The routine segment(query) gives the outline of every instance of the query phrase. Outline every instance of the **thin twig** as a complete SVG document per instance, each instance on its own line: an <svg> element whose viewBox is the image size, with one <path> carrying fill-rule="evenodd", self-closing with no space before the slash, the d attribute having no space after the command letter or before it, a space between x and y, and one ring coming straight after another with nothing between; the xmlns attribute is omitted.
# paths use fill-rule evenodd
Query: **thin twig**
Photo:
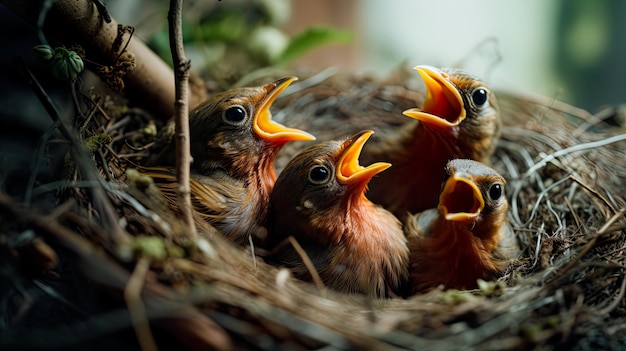
<svg viewBox="0 0 626 351"><path fill-rule="evenodd" d="M584 143L575 145L555 152L546 156L539 162L529 169L522 177L526 177L531 174L535 172L539 169L543 167L548 163L554 160L559 157L566 155L570 153L596 148L608 145L614 143L626 140L626 132L625 134L621 134L605 139L592 142Z"/></svg>
<svg viewBox="0 0 626 351"><path fill-rule="evenodd" d="M185 56L182 35L182 0L171 0L168 15L170 46L174 67L176 87L175 92L175 107L176 154L176 171L178 183L177 196L178 194L178 204L182 214L183 221L187 227L189 238L195 240L197 237L193 215L193 209L191 201L191 193L189 184L191 157L190 150L188 108L188 85L190 62Z"/></svg>
<svg viewBox="0 0 626 351"><path fill-rule="evenodd" d="M138 260L134 270L129 279L124 292L124 296L130 315L132 324L142 351L154 351L158 350L156 343L151 332L145 307L141 299L141 292L145 278L150 266L150 259L141 256Z"/></svg>
<svg viewBox="0 0 626 351"><path fill-rule="evenodd" d="M91 107L89 111L85 117L79 129L78 127L80 135L84 135L84 131L90 124L97 112L99 112L104 121L100 122L101 123L94 122L93 126L100 130L104 133L109 133L107 125L111 124L113 119L103 107L104 103L105 105L104 99L88 95L82 92L79 92L83 99L88 101L91 103Z"/></svg>
<svg viewBox="0 0 626 351"><path fill-rule="evenodd" d="M302 259L310 274L313 280L322 294L323 297L325 290L325 286L322 280L305 250L302 247L293 236L289 236L288 240Z"/></svg>
<svg viewBox="0 0 626 351"><path fill-rule="evenodd" d="M109 165L104 155L101 150L102 149L98 149L94 152L94 156L97 155L100 159L102 167L102 172L104 175L107 182L111 181L111 180L115 179L115 175L109 166Z"/></svg>
<svg viewBox="0 0 626 351"><path fill-rule="evenodd" d="M544 223L542 223L540 228L539 229L537 237L537 241L535 246L535 250L534 252L535 258L531 268L535 267L539 260L541 248L542 238L543 240L544 228Z"/></svg>
<svg viewBox="0 0 626 351"><path fill-rule="evenodd" d="M529 217L527 221L520 226L525 226L532 222L533 219L539 207L541 200L545 197L547 198L548 193L553 189L557 187L561 184L568 180L570 178L563 178L553 183L548 187L544 190L538 194L537 199L532 209Z"/></svg>
<svg viewBox="0 0 626 351"><path fill-rule="evenodd" d="M607 107L600 111L595 114L587 121L586 121L576 128L572 133L573 137L578 137L584 133L589 128L600 123L604 122L604 120L614 115L615 113L615 109L611 107Z"/></svg>
<svg viewBox="0 0 626 351"><path fill-rule="evenodd" d="M575 265L579 262L581 258L587 254L595 245L599 237L605 234L605 233L610 227L614 223L622 217L626 212L626 206L619 211L614 214L599 230L588 242L582 249L564 268L560 269L560 273L548 281L548 282L545 286L547 287L562 277L566 273Z"/></svg>
<svg viewBox="0 0 626 351"><path fill-rule="evenodd" d="M501 49L501 45L497 37L493 36L494 37L488 37L484 39L479 42L463 57L455 64L454 63L453 67L463 67L465 62L469 61L473 55L479 55L481 51L485 52L484 48L488 45L492 45L494 47L493 51L494 55L488 62L485 72L482 73L482 77L486 79L485 81L489 81L489 79L494 69L501 63L503 59ZM488 61L484 54L481 57L481 61Z"/></svg>
<svg viewBox="0 0 626 351"><path fill-rule="evenodd" d="M583 109L577 107L558 100L554 98L532 93L523 93L505 90L501 89L500 92L507 95L514 96L522 102L528 102L532 104L544 106L549 106L549 109L567 114L585 121L594 121L595 119L591 113Z"/></svg>
<svg viewBox="0 0 626 351"><path fill-rule="evenodd" d="M24 201L27 206L30 205L35 182L41 166L44 160L44 155L49 141L56 131L58 127L58 122L54 122L46 131L39 140L35 156L32 162L31 171L26 188L24 197Z"/></svg>
<svg viewBox="0 0 626 351"><path fill-rule="evenodd" d="M250 251L253 263L253 266L256 271L257 268L257 264L255 252L255 248L253 240L251 235L249 235L248 238Z"/></svg>
<svg viewBox="0 0 626 351"><path fill-rule="evenodd" d="M101 248L97 249L85 238L79 235L62 225L52 217L48 216L44 216L40 213L26 209L20 204L15 201L6 194L0 192L0 213L4 212L12 218L19 222L26 223L34 229L51 235L61 242L65 246L87 257L95 255L102 256ZM92 223L86 219L79 217L87 223Z"/></svg>
<svg viewBox="0 0 626 351"><path fill-rule="evenodd" d="M568 177L580 185L586 190L593 194L594 195L598 198L602 200L607 207L610 208L612 213L615 214L617 211L613 205L604 197L597 191L593 189L588 185L581 180L577 178L572 175Z"/></svg>
<svg viewBox="0 0 626 351"><path fill-rule="evenodd" d="M622 275L622 283L620 287L620 289L617 295L609 305L599 311L598 310L598 315L602 316L606 316L607 315L612 311L619 306L620 303L622 303L625 294L626 286L626 276Z"/></svg>
<svg viewBox="0 0 626 351"><path fill-rule="evenodd" d="M16 58L14 62L33 91L49 114L52 120L58 124L58 129L63 135L72 145L71 152L76 164L82 175L86 180L96 182L103 184L104 182L96 170L96 168L88 154L85 147L81 142L73 129L70 129L61 116L50 97L45 91L34 75L26 65L20 58ZM117 243L130 240L128 236L119 226L117 213L111 204L102 187L94 187L90 189L92 202L101 215L102 222L107 232L110 233L112 239Z"/></svg>
<svg viewBox="0 0 626 351"><path fill-rule="evenodd" d="M336 67L331 66L312 76L302 81L295 85L288 86L281 94L282 99L283 98L292 94L297 93L304 90L312 87L321 83L337 73L339 69Z"/></svg>
<svg viewBox="0 0 626 351"><path fill-rule="evenodd" d="M582 228L583 228L582 222L579 215L576 213L570 201L567 197L564 197L564 201L570 212L570 213L574 219L574 222L575 220L577 230L579 230Z"/></svg>
<svg viewBox="0 0 626 351"><path fill-rule="evenodd" d="M159 228L162 233L165 237L171 237L172 228L170 224L165 221L156 213L150 210L144 206L132 196L125 192L112 186L110 186L107 190L112 193L118 196L123 200L138 213L154 222Z"/></svg>
<svg viewBox="0 0 626 351"><path fill-rule="evenodd" d="M530 139L535 140L541 143L554 150L561 150L562 148L559 143L547 136L538 132L531 130L515 127L503 126L502 130L503 138L514 136L526 139ZM519 143L511 141L506 141L501 139L502 143L508 143L502 146L509 148L513 147L513 150L518 151L518 152L522 150L527 151L526 149L519 149Z"/></svg>

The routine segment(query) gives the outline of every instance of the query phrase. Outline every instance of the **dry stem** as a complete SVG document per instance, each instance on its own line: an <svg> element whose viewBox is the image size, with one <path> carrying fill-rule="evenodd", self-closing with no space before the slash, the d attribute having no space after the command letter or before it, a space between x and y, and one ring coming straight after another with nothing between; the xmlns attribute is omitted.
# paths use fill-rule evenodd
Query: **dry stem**
<svg viewBox="0 0 626 351"><path fill-rule="evenodd" d="M289 236L288 239L290 243L297 252L303 261L303 262L309 271L313 280L322 294L325 292L325 287L321 278L316 270L314 265L308 256L306 252L293 236Z"/></svg>
<svg viewBox="0 0 626 351"><path fill-rule="evenodd" d="M192 161L190 152L189 129L188 106L188 85L190 62L185 56L182 35L182 0L171 0L168 15L170 42L170 48L175 69L176 95L174 107L175 107L176 152L176 169L178 184L178 189L177 193L178 197L179 207L182 213L184 223L187 227L190 239L196 239L196 231L193 216L193 208L191 202L191 195L189 182L190 172L190 165Z"/></svg>
<svg viewBox="0 0 626 351"><path fill-rule="evenodd" d="M609 218L606 222L578 253L566 266L560 269L560 273L548 281L548 282L544 288L548 287L562 277L582 259L595 245L598 239L607 232L611 225L623 217L626 212L626 206Z"/></svg>
<svg viewBox="0 0 626 351"><path fill-rule="evenodd" d="M143 351L157 351L158 349L151 332L145 307L141 299L141 294L143 283L150 266L150 260L141 256L137 262L135 269L129 279L125 288L124 295L130 314L132 323L134 328L140 345Z"/></svg>
<svg viewBox="0 0 626 351"><path fill-rule="evenodd" d="M17 60L18 67L26 80L52 119L57 125L60 132L71 142L72 146L71 152L79 170L80 170L86 180L98 185L101 179L85 149L74 130L67 126L67 124L62 118L51 99L46 93L37 79L21 60ZM90 189L93 203L97 205L97 208L101 214L103 223L117 243L128 240L128 237L119 226L117 214L105 193L102 186L96 185Z"/></svg>
<svg viewBox="0 0 626 351"><path fill-rule="evenodd" d="M108 23L102 19L98 10L92 1L84 0L79 1L59 0L54 2L45 20L44 30L46 34L68 46L79 45L85 49L86 57L98 66L108 66L116 64L116 60L122 53L127 52L129 57L133 57L136 65L124 78L129 95L136 97L144 106L164 119L171 117L173 111L172 104L174 97L172 72L165 62L136 37L124 39L128 44L126 51L114 48L114 43L120 34L118 30L118 23L114 20ZM39 16L39 10L42 1L19 1L1 0L4 4L21 17L34 24Z"/></svg>

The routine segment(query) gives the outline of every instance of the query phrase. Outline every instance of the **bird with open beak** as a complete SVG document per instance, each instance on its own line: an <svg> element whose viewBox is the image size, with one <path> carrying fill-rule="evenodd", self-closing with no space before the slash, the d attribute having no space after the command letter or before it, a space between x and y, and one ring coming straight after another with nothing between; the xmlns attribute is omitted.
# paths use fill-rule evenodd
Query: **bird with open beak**
<svg viewBox="0 0 626 351"><path fill-rule="evenodd" d="M364 145L373 132L363 131L346 140L325 142L307 148L291 160L279 176L271 196L270 204L269 235L275 246L270 261L292 269L295 277L310 281L313 277L302 256L287 240L291 235L304 250L314 269L327 287L347 293L359 293L379 297L394 295L399 286L408 279L408 248L400 221L389 212L368 200L365 195L370 179L389 167L389 163L380 162L364 167L359 164L359 156Z"/></svg>
<svg viewBox="0 0 626 351"><path fill-rule="evenodd" d="M363 152L362 158L363 162L383 161L392 163L394 167L371 181L368 196L373 202L380 204L401 218L407 213L416 213L436 206L442 177L441 171L449 160L457 158L473 159L488 164L500 134L501 124L495 96L492 90L481 80L462 71L454 69L440 69L429 66L417 66L416 69L424 81L427 93L422 108L414 108L404 111L405 115L418 121L404 125L395 136L388 136L368 145Z"/></svg>
<svg viewBox="0 0 626 351"><path fill-rule="evenodd" d="M410 252L410 279L411 293L423 291L442 285L446 288L465 289L474 288L477 284L477 279L490 280L498 278L504 271L508 261L519 253L515 236L508 223L506 214L508 206L504 191L505 179L493 169L473 160L456 159L449 162L445 167L444 180L437 208L406 216L405 226Z"/></svg>
<svg viewBox="0 0 626 351"><path fill-rule="evenodd" d="M304 131L287 127L272 120L270 108L275 99L297 78L287 77L262 86L231 89L213 96L190 112L190 145L192 158L190 186L196 221L200 227L209 223L233 242L246 246L250 240L261 245L267 234L266 225L269 197L276 179L274 161L277 153L287 142L301 140L315 140L314 136ZM170 207L177 210L176 181L175 173L171 166L176 165L173 139L156 160L151 161L150 167L142 168L142 173L151 176L168 200Z"/></svg>

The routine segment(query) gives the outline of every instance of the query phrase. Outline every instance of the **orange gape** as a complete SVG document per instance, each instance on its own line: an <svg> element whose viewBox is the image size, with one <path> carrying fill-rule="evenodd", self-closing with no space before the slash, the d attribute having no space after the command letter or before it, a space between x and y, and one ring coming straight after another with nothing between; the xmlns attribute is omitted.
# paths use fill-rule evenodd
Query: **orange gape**
<svg viewBox="0 0 626 351"><path fill-rule="evenodd" d="M449 160L457 158L470 159L488 163L500 134L501 123L495 96L491 90L484 82L461 71L450 69L442 70L428 66L417 66L417 70L425 82L427 93L422 109L408 109L404 114L420 122L405 125L394 137L388 137L366 147L361 158L365 162L385 161L394 164L392 169L371 180L368 196L373 202L380 204L401 218L407 213L416 213L436 206L443 175L442 170Z"/></svg>
<svg viewBox="0 0 626 351"><path fill-rule="evenodd" d="M190 184L196 220L200 228L208 224L213 226L229 239L241 245L247 245L251 238L256 244L262 244L267 234L266 225L269 197L276 178L274 162L277 153L288 141L303 140L315 140L314 136L301 130L288 128L272 120L270 110L273 101L296 77L287 77L263 86L232 89L211 97L192 111L189 117L191 154L193 158ZM171 208L177 209L176 178L172 167L176 164L174 148L176 143L172 136L158 156L150 162L150 167L140 168L143 173L152 177L167 199Z"/></svg>
<svg viewBox="0 0 626 351"><path fill-rule="evenodd" d="M443 187L440 194L438 208L406 216L405 227L410 249L410 279L411 293L423 291L442 285L446 288L466 289L476 287L478 278L489 280L499 277L505 268L507 261L519 252L514 234L507 221L506 213L508 205L504 192L505 179L494 170L478 162L464 159L457 159L449 162L445 168Z"/></svg>
<svg viewBox="0 0 626 351"><path fill-rule="evenodd" d="M359 165L359 157L363 146L373 132L366 130L344 141L331 141L312 146L293 158L279 176L271 196L270 204L269 237L276 247L270 260L278 264L291 268L295 276L309 281L312 277L303 260L290 243L284 241L291 236L302 246L315 269L326 286L339 291L382 297L396 294L400 285L405 283L408 275L408 248L401 224L396 217L381 207L370 202L365 196L368 182L375 175L388 168L391 164L378 162L365 167Z"/></svg>

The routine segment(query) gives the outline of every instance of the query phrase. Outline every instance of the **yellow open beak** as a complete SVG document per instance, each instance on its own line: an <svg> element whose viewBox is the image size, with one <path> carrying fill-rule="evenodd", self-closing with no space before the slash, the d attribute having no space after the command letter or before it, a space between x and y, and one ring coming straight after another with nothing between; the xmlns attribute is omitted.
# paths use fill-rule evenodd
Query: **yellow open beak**
<svg viewBox="0 0 626 351"><path fill-rule="evenodd" d="M446 220L453 221L470 221L476 219L484 207L485 203L481 192L479 188L469 175L454 173L446 182L443 190L440 196L438 208L443 214Z"/></svg>
<svg viewBox="0 0 626 351"><path fill-rule="evenodd" d="M264 86L263 88L266 92L266 96L262 100L256 109L253 118L253 126L255 133L264 140L275 143L284 143L297 140L315 140L314 136L302 130L286 127L272 119L270 108L275 99L294 81L298 79L295 77L287 77L275 81Z"/></svg>
<svg viewBox="0 0 626 351"><path fill-rule="evenodd" d="M359 157L363 147L366 142L373 133L374 132L369 130L358 133L345 142L349 145L342 155L337 166L336 176L339 181L348 184L353 184L366 183L375 175L390 167L391 163L382 162L378 162L365 167L359 165Z"/></svg>
<svg viewBox="0 0 626 351"><path fill-rule="evenodd" d="M422 109L414 108L404 111L403 114L407 116L418 120L428 125L443 128L450 128L455 126L465 119L466 114L462 98L458 90L449 80L448 74L432 66L416 66L415 68L425 82L427 93Z"/></svg>

